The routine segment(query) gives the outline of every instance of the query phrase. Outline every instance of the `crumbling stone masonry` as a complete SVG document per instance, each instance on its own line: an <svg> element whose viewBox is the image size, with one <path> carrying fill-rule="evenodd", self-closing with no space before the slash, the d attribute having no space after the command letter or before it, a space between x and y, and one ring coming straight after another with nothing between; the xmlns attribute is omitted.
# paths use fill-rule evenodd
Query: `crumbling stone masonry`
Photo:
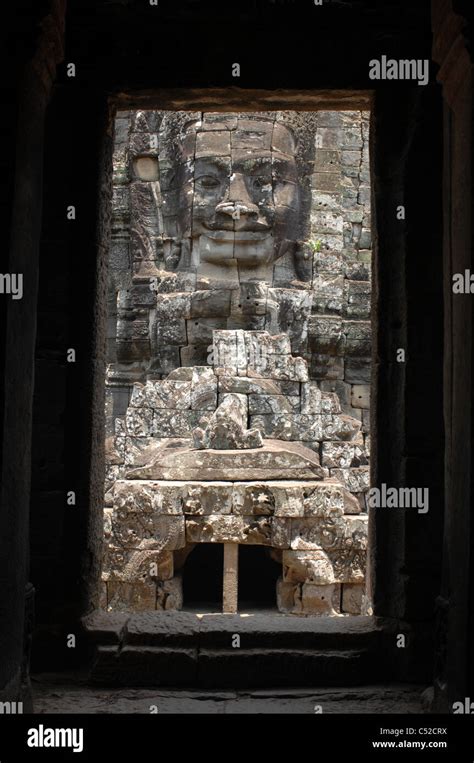
<svg viewBox="0 0 474 763"><path fill-rule="evenodd" d="M147 111L120 113L117 118L114 163L113 237L110 259L109 298L109 364L107 378L107 456L103 606L109 609L179 609L182 605L181 575L186 573L185 558L198 542L226 543L228 560L237 558L231 548L239 544L263 544L283 567L276 594L279 610L294 614L359 613L363 607L367 525L364 495L369 485L370 279L371 250L367 112L265 112L238 114Z"/></svg>

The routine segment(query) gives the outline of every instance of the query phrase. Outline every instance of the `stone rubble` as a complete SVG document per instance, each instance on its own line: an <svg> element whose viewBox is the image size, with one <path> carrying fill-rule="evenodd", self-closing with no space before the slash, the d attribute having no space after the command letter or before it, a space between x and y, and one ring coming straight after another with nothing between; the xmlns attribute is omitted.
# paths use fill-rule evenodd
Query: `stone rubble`
<svg viewBox="0 0 474 763"><path fill-rule="evenodd" d="M245 345L253 348L252 360L248 355L244 377L233 376L236 367L225 368L216 351L214 368L193 368L189 379L166 379L135 384L124 419L118 420L115 448L117 454L111 491L113 505L105 512L107 545L103 579L108 588L108 609L149 608L167 609L181 605L181 577L173 571L173 552L195 543L257 544L283 550L282 577L278 584L277 603L282 612L304 615L339 614L345 584L353 586L345 598L351 612L362 599L357 592L364 580L367 521L358 501L346 489L343 464L352 463L357 455L363 460L363 442L360 436L361 422L342 413L336 393L321 391L313 381L301 381L297 387L286 388L272 364L262 363L267 351L279 355L281 368L295 368L286 336L272 337L265 332L251 332L244 337ZM214 347L238 347L242 332L217 331ZM267 406L269 398L285 409L283 413L253 414L259 396ZM166 412L166 426L156 427L157 418ZM191 410L196 401L203 401L201 410ZM221 379L226 379L221 394L217 393ZM319 449L307 448L309 438ZM322 454L323 466L319 465L318 451ZM141 438L145 448L136 447ZM307 363L300 358L302 369Z"/></svg>

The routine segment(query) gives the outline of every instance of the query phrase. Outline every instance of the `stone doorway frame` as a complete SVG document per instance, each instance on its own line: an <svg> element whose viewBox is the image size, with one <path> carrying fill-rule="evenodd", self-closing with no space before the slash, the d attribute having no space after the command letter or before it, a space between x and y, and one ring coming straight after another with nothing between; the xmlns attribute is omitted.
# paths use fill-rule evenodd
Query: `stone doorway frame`
<svg viewBox="0 0 474 763"><path fill-rule="evenodd" d="M89 413L80 424L80 436L83 447L75 476L78 484L84 485L80 503L86 507L79 524L80 540L69 567L82 570L80 591L71 608L71 616L79 617L99 606L103 503L104 441L104 411L103 398L105 371L107 276L112 175L113 121L116 109L163 108L171 109L256 110L262 109L329 110L366 109L371 111L371 173L374 246L374 276L372 409L374 446L371 462L371 484L404 484L411 465L406 448L410 428L404 412L420 408L418 392L405 383L406 371L394 372L393 356L396 347L406 347L414 338L406 319L407 296L418 284L418 273L408 267L408 259L414 248L393 212L406 193L416 205L416 194L427 189L414 183L413 170L417 157L410 149L420 87L415 94L342 90L312 91L271 91L228 89L159 90L111 95L99 94L94 103L86 106L96 110L97 118L89 129L87 140L95 139L96 195L87 208L92 242L88 250L90 268L83 275L83 288L90 291L85 314L89 341L79 347L86 359L82 374L85 385L84 406ZM416 533L407 534L406 521L398 515L369 517L369 577L374 616L387 619L391 624L406 621L419 631L417 647L411 650L399 650L399 657L416 676L419 662L426 666L432 638L423 628L423 615L431 616L432 603L439 590L443 507L442 460L437 452L439 465L427 475L428 484L438 484L431 531L433 543L426 543L425 527L416 521ZM442 281L442 259L436 263L436 284ZM409 187L406 173L407 153L412 174ZM420 333L429 346L430 325ZM83 102L77 103L66 99L74 114ZM421 418L421 426L426 426L428 411ZM394 113L397 117L397 132L394 138ZM390 413L395 409L401 413L395 419ZM427 607L419 610L420 599Z"/></svg>
<svg viewBox="0 0 474 763"><path fill-rule="evenodd" d="M209 545L221 546L223 551L222 560L222 572L221 587L222 593L220 614L239 614L239 585L240 555L239 551L241 546L258 548L263 551L272 549L270 547L259 544L248 544L224 542L217 542ZM197 543L191 543L192 548L188 551L185 548L180 551L185 554L184 560L180 567L180 574L183 575L183 582L186 571L186 564L188 559L197 547L205 544ZM186 604L183 597L183 609L178 611L186 612L189 608ZM274 604L276 609L277 593L275 585L274 596ZM281 567L281 564L274 559L273 563Z"/></svg>
<svg viewBox="0 0 474 763"><path fill-rule="evenodd" d="M373 450L371 461L371 484L403 484L406 477L403 453L406 425L402 416L392 421L389 412L395 408L404 412L405 381L403 372L398 382L393 380L391 365L380 361L392 355L393 348L407 346L407 326L401 317L406 298L405 265L398 253L406 245L404 231L389 212L396 207L405 183L403 169L390 188L383 172L386 155L403 168L405 153L411 142L410 123L415 106L410 98L402 94L394 105L393 93L389 100L405 123L405 130L396 146L392 147L392 135L388 119L394 110L387 105L388 96L376 91L318 90L244 90L237 88L159 89L151 91L123 92L109 97L106 112L106 143L103 161L108 170L107 179L108 194L102 194L98 218L108 220L112 176L111 167L113 120L117 110L144 109L240 111L277 110L370 110L371 116L370 162L373 220L372 390L371 423ZM369 513L369 540L367 574L367 589L374 616L401 617L409 607L406 602L406 590L397 568L397 558L403 557L405 545L405 522L395 515L387 520ZM102 507L101 484L94 489L95 505L91 505L90 527L101 537ZM99 244L100 260L99 267L106 281L108 246L108 228L104 226L103 239ZM97 575L89 588L89 606L98 607L99 579ZM105 375L105 350L94 370L97 382L103 386ZM95 417L95 441L100 440L103 427L103 411ZM104 282L101 294L97 294L96 314L103 312L106 296ZM383 219L387 227L379 231L378 222ZM100 331L105 348L105 324ZM97 452L101 469L103 464L103 453ZM100 558L93 567L100 571ZM378 257L382 249L385 257ZM389 430L392 437L384 437Z"/></svg>

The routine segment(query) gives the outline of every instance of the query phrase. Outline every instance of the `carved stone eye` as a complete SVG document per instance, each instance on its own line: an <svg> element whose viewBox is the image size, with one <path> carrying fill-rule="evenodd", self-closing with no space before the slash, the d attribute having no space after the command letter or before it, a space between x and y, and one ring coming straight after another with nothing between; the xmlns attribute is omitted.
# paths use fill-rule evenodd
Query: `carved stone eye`
<svg viewBox="0 0 474 763"><path fill-rule="evenodd" d="M203 176L197 179L197 183L203 188L208 189L212 189L217 188L220 184L219 179L213 176L207 175L209 176Z"/></svg>
<svg viewBox="0 0 474 763"><path fill-rule="evenodd" d="M261 189L265 186L271 183L270 179L267 177L261 176L257 176L252 179L252 183L254 187L258 189Z"/></svg>

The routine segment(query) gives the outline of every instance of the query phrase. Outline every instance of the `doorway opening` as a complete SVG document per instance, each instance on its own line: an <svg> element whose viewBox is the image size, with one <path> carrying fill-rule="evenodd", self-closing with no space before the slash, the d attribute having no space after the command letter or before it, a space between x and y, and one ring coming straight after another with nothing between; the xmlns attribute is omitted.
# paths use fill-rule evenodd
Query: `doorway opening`
<svg viewBox="0 0 474 763"><path fill-rule="evenodd" d="M187 558L183 570L183 610L197 610L203 612L222 612L223 572L223 545L218 543L201 543L196 545Z"/></svg>
<svg viewBox="0 0 474 763"><path fill-rule="evenodd" d="M254 610L277 611L276 601L277 581L281 574L281 563L276 562L271 556L271 550L263 546L253 545L240 545L239 550L239 587L238 591L239 611L245 612Z"/></svg>
<svg viewBox="0 0 474 763"><path fill-rule="evenodd" d="M367 545L370 433L372 243L369 144L369 111L268 111L240 112L132 110L118 112L115 121L112 228L109 263L108 361L106 380L106 473L105 496L106 551L103 597L107 610L125 606L136 587L144 609L164 601L180 607L183 580L176 572L175 554L188 543L198 543L184 572L185 600L212 604L220 599L222 575L216 546L239 543L243 567L262 566L258 592L245 571L240 582L240 602L274 604L287 614L320 614L332 588L338 600L347 601L346 615L368 612L365 579ZM272 547L284 553L284 572L275 598L276 566L264 567L262 553L252 544ZM201 592L190 572L201 558L205 583ZM211 570L218 570L219 586Z"/></svg>

